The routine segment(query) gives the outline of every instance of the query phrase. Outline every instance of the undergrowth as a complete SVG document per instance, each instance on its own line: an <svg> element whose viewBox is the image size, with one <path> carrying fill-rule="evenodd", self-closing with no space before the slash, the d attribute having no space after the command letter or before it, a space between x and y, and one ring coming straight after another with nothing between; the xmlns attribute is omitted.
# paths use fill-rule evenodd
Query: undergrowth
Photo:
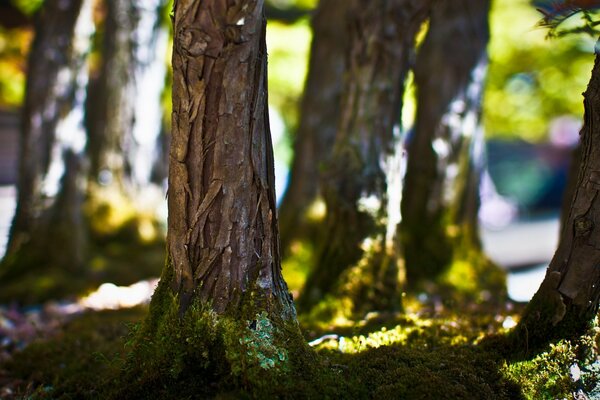
<svg viewBox="0 0 600 400"><path fill-rule="evenodd" d="M502 350L488 344L481 345L483 338L492 333L503 335L507 330L502 327L508 312L496 315L481 311L455 313L447 310L435 315L426 311L402 314L373 314L364 319L342 327L319 325L304 328L307 340L321 339L313 344L317 355L309 381L286 379L282 376L268 380L268 370L277 371L276 363L284 363L295 354L281 354L268 343L260 345L274 328L265 318L257 320L255 330L258 340L243 339L247 336L243 331L231 332L250 357L258 360L258 377L269 384L257 390L252 383L234 378L244 375L230 369L224 372L231 375L229 380L215 379L225 371L213 370L213 375L207 374L208 351L220 351L219 346L177 355L169 352L167 345L161 357L180 357L179 368L164 370L148 364L143 367L155 375L153 383L142 392L135 392L144 386L131 383L130 390L120 391L120 398L222 398L258 398L389 399L542 399L573 398L577 392L590 394L599 393L598 329L576 341L559 341L540 352L521 359L509 359L501 356ZM127 381L127 340L138 333L127 335L133 321L141 321L146 311L142 309L89 313L67 325L56 338L31 345L4 366L15 377L29 383L15 398L47 399L62 398L107 398L114 394L115 382ZM243 368L244 363L233 358L231 365Z"/></svg>

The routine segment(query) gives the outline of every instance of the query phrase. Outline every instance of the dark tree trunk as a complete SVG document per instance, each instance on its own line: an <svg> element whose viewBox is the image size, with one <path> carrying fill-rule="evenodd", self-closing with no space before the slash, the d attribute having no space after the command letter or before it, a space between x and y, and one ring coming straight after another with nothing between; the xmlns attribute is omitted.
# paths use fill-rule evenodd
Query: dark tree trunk
<svg viewBox="0 0 600 400"><path fill-rule="evenodd" d="M345 0L321 0L312 22L313 33L308 74L300 112L301 117L294 144L294 158L290 172L288 186L279 210L281 241L281 248L285 252L293 240L308 234L307 209L317 199L320 169L330 155L333 145L339 113L348 39L348 29L346 16L349 2Z"/></svg>
<svg viewBox="0 0 600 400"><path fill-rule="evenodd" d="M73 44L75 26L80 13L83 1L79 0L64 1L48 0L44 4L36 22L36 33L29 56L25 105L23 110L20 143L19 170L17 206L10 233L6 256L13 255L26 243L31 239L43 213L47 206L44 198L43 187L50 166L52 149L55 141L57 127L73 107L77 74L74 70L74 62L82 62L74 55ZM62 81L65 76L69 77L67 82Z"/></svg>
<svg viewBox="0 0 600 400"><path fill-rule="evenodd" d="M263 1L178 0L174 6L173 93L172 137L169 169L167 261L161 281L152 301L149 317L139 338L136 365L147 363L177 368L182 353L186 361L182 373L189 374L196 380L212 382L215 368L229 377L238 376L249 385L261 385L261 377L270 373L279 374L293 364L297 353L307 354L296 320L295 309L281 272L274 188L274 168L267 104L267 58ZM150 343L155 343L151 354L147 359L143 350ZM153 374L155 370L144 367L141 374ZM297 352L290 350L293 342ZM210 390L207 383L202 390Z"/></svg>
<svg viewBox="0 0 600 400"><path fill-rule="evenodd" d="M200 7L199 1L179 1L175 8L173 68L174 72L171 159L169 175L168 267L173 269L172 289L181 296L181 311L185 311L193 296L210 305L219 313L239 309L243 296L253 290L272 307L272 312L285 320L294 319L294 309L281 274L274 192L273 159L267 107L265 28L262 2L242 2L233 7L223 0L215 0Z"/></svg>
<svg viewBox="0 0 600 400"><path fill-rule="evenodd" d="M400 118L405 77L409 69L409 59L414 47L416 33L427 16L429 2L420 0L352 1L349 55L335 144L324 178L323 189L327 210L324 234L314 267L307 280L298 305L306 312L327 294L336 291L341 296L348 296L353 303L355 314L367 310L399 309L400 259L396 244L396 229L400 219L399 211L401 190L400 163L401 158L400 131Z"/></svg>
<svg viewBox="0 0 600 400"><path fill-rule="evenodd" d="M11 232L8 251L3 263L1 278L3 286L0 292L0 301L17 301L31 303L58 296L66 289L64 277L68 276L73 281L79 281L85 259L86 238L82 208L82 159L85 137L82 118L85 89L88 80L86 60L90 45L91 5L88 1L46 1L40 15L38 30L30 53L26 101L24 110L21 143L17 209Z"/></svg>
<svg viewBox="0 0 600 400"><path fill-rule="evenodd" d="M584 96L585 117L581 135L581 159L577 182L561 234L559 246L550 264L543 282L528 306L521 321L515 332L520 349L535 349L556 338L569 338L581 335L593 320L597 313L600 299L600 215L600 156L600 56L597 54L590 82Z"/></svg>
<svg viewBox="0 0 600 400"><path fill-rule="evenodd" d="M460 248L464 246L480 249L478 233L477 214L479 207L479 183L483 165L483 131L480 123L483 80L487 63L486 49L489 38L488 16L490 0L442 0L432 10L429 31L418 53L415 69L415 80L417 88L417 112L414 130L408 145L408 159L402 206L402 224L401 235L409 285L423 279L434 279L449 267Z"/></svg>

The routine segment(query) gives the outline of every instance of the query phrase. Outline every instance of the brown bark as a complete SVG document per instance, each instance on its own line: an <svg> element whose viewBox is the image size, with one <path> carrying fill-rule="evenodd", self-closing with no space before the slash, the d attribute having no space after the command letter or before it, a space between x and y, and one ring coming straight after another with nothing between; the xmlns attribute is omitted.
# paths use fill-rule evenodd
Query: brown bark
<svg viewBox="0 0 600 400"><path fill-rule="evenodd" d="M30 240L39 222L39 218L45 207L42 190L42 184L49 167L52 147L55 140L55 134L58 123L69 112L74 100L74 74L71 74L71 81L66 83L59 80L59 75L73 68L73 40L75 25L82 6L82 0L72 0L67 2L56 0L48 0L44 4L36 24L36 33L29 56L26 95L22 118L20 146L17 206L10 233L7 249L7 255L15 254L20 247Z"/></svg>
<svg viewBox="0 0 600 400"><path fill-rule="evenodd" d="M294 157L290 171L288 187L279 208L279 216L281 235L281 247L284 252L295 238L302 237L307 231L306 213L308 208L316 199L318 191L320 168L330 156L334 141L339 111L348 40L346 15L349 4L347 0L321 0L312 21L313 39L311 46L308 74L300 112L301 117L294 144Z"/></svg>
<svg viewBox="0 0 600 400"><path fill-rule="evenodd" d="M352 2L350 48L337 131L332 157L328 163L323 185L327 211L324 232L316 263L307 280L298 306L307 311L327 294L346 285L340 277L353 266L364 268L360 281L350 289L356 305L368 309L393 309L399 307L399 255L395 244L401 186L399 176L401 151L399 141L403 89L416 34L427 14L430 2L421 0L365 1Z"/></svg>
<svg viewBox="0 0 600 400"><path fill-rule="evenodd" d="M168 267L173 269L172 289L179 294L181 311L185 311L192 300L211 305L217 313L236 312L252 294L255 307L266 309L269 313L285 320L294 320L295 311L281 273L274 189L273 154L269 127L267 101L265 26L262 1L241 1L234 4L224 0L203 1L180 1L175 3L174 13L173 90L173 118L168 200Z"/></svg>
<svg viewBox="0 0 600 400"><path fill-rule="evenodd" d="M600 156L600 56L597 54L590 82L584 96L584 125L581 132L581 159L577 183L562 231L558 248L550 264L543 282L528 306L516 332L519 346L528 349L537 348L552 339L576 337L584 332L597 314L600 298L600 243L599 239L600 225Z"/></svg>
<svg viewBox="0 0 600 400"><path fill-rule="evenodd" d="M402 240L409 284L424 278L434 278L448 267L452 261L457 237L468 240L461 242L473 248L480 248L477 224L477 214L479 207L479 178L482 166L483 134L480 122L483 81L487 59L486 47L489 39L488 15L490 0L445 0L438 2L432 10L429 31L418 53L415 69L415 80L417 88L417 112L414 130L408 146L408 161L402 205Z"/></svg>

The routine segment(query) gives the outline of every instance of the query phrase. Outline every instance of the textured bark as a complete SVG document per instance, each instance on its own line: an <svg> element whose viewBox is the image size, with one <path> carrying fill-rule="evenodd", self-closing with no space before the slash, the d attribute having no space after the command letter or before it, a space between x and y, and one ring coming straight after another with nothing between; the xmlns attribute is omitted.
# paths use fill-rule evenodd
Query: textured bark
<svg viewBox="0 0 600 400"><path fill-rule="evenodd" d="M172 141L170 155L168 206L168 267L173 269L172 288L179 296L182 313L194 299L209 305L218 313L236 312L251 295L253 304L284 320L294 320L294 307L281 273L274 189L273 157L268 117L267 99L265 26L262 1L239 1L213 0L209 1L177 1L174 8L173 95Z"/></svg>
<svg viewBox="0 0 600 400"><path fill-rule="evenodd" d="M86 107L86 123L88 131L88 153L90 160L90 180L104 185L115 184L123 188L126 174L130 169L125 156L133 141L132 131L134 122L133 91L133 79L135 70L134 57L134 31L139 12L134 0L107 0L103 2L105 9L105 15L102 46L101 65L98 75L92 79L88 93L88 99Z"/></svg>
<svg viewBox="0 0 600 400"><path fill-rule="evenodd" d="M483 81L487 59L486 47L489 39L488 15L490 0L442 0L432 10L429 31L418 53L415 69L415 80L417 88L417 113L413 134L408 145L408 160L402 206L402 225L401 234L409 284L424 278L434 278L452 262L457 237L466 238L469 246L480 248L477 224L477 214L479 207L479 185L483 156L483 132L480 122Z"/></svg>
<svg viewBox="0 0 600 400"><path fill-rule="evenodd" d="M561 234L559 246L550 264L543 282L528 306L517 330L517 336L525 341L524 348L535 348L552 339L574 337L582 334L595 317L598 310L600 297L600 212L600 57L597 53L590 82L584 96L584 125L581 132L581 161L576 187Z"/></svg>
<svg viewBox="0 0 600 400"><path fill-rule="evenodd" d="M19 248L30 240L40 220L40 216L46 207L42 186L50 165L52 148L54 143L57 126L73 105L75 90L75 75L72 70L74 61L73 48L73 40L75 27L82 5L82 0L63 1L59 0L49 0L44 3L36 24L36 33L29 56L26 95L22 118L20 145L18 190L16 211L11 228L7 250L7 255L15 254ZM65 82L65 76L69 77Z"/></svg>
<svg viewBox="0 0 600 400"><path fill-rule="evenodd" d="M581 157L581 147L579 143L571 152L571 159L570 161L566 184L563 194L560 215L560 228L561 232L567 222L572 200L577 188L579 169L580 171Z"/></svg>
<svg viewBox="0 0 600 400"><path fill-rule="evenodd" d="M365 270L358 277L359 282L349 288L356 305L369 309L391 309L399 307L399 256L396 246L396 228L399 221L399 208L401 188L400 177L400 116L404 83L409 67L409 58L414 46L415 36L427 14L430 2L420 0L356 1L352 3L349 55L338 125L332 157L327 166L323 187L327 211L325 232L315 265L307 280L298 306L307 311L327 294L338 288L347 287L341 275L355 265Z"/></svg>
<svg viewBox="0 0 600 400"><path fill-rule="evenodd" d="M306 233L307 229L306 215L307 209L316 198L318 193L320 169L331 154L334 140L340 107L340 103L348 40L346 15L349 3L347 0L321 0L312 22L313 38L307 79L300 111L301 117L294 145L294 157L290 173L288 186L279 210L279 216L281 235L281 247L284 252L292 240Z"/></svg>

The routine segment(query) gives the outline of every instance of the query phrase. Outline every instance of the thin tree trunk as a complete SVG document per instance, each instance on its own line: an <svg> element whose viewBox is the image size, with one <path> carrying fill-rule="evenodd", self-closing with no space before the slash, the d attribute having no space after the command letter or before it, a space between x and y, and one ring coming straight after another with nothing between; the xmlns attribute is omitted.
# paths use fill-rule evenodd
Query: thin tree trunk
<svg viewBox="0 0 600 400"><path fill-rule="evenodd" d="M50 167L51 153L58 124L70 110L74 100L73 47L73 42L75 27L83 1L79 0L64 1L49 0L44 3L36 24L36 33L29 56L25 105L23 111L21 128L17 206L10 232L6 255L13 255L26 243L31 239L41 214L45 208L43 188L45 177ZM61 74L65 74L72 79L65 84L61 80Z"/></svg>
<svg viewBox="0 0 600 400"><path fill-rule="evenodd" d="M451 264L458 247L465 246L480 249L478 234L477 214L479 207L479 183L483 165L483 132L480 121L483 84L487 62L486 48L489 38L488 16L490 0L445 0L437 3L432 12L429 31L418 53L415 69L415 80L417 88L417 112L414 130L408 146L408 159L402 207L402 224L401 235L406 264L408 283L414 283L422 279L434 279Z"/></svg>
<svg viewBox="0 0 600 400"><path fill-rule="evenodd" d="M382 1L354 1L352 7L349 58L333 154L326 171L323 187L327 211L325 230L316 264L307 279L299 304L302 309L308 311L329 292L349 296L357 313L364 309L377 310L396 309L400 307L399 292L401 276L400 257L396 244L396 229L400 219L399 210L401 189L400 166L401 154L400 141L400 118L405 77L408 73L410 56L414 46L416 34L425 18L429 7L429 1L406 0ZM352 269L361 270L353 277Z"/></svg>
<svg viewBox="0 0 600 400"><path fill-rule="evenodd" d="M279 209L279 217L281 233L281 247L284 253L293 240L307 233L306 213L310 205L315 201L318 194L320 167L325 164L332 151L339 111L348 40L348 22L346 16L349 4L348 0L321 0L312 22L313 38L311 49L308 74L300 112L301 117L294 145L294 157L289 178L288 186Z"/></svg>
<svg viewBox="0 0 600 400"><path fill-rule="evenodd" d="M132 132L134 121L134 104L133 77L135 72L134 53L134 32L139 13L133 0L104 0L105 16L104 22L100 73L92 80L88 94L88 103L86 107L86 123L88 131L88 153L90 160L90 181L106 186L115 184L120 190L125 188L126 176L130 176L131 167L125 155L132 145L133 137Z"/></svg>
<svg viewBox="0 0 600 400"><path fill-rule="evenodd" d="M528 306L518 327L515 332L518 350L537 349L552 339L576 337L583 334L596 315L600 299L600 229L600 199L598 195L600 188L600 111L600 56L597 54L590 82L584 96L585 117L581 135L581 162L576 186L562 231L558 248L550 264L543 282Z"/></svg>

